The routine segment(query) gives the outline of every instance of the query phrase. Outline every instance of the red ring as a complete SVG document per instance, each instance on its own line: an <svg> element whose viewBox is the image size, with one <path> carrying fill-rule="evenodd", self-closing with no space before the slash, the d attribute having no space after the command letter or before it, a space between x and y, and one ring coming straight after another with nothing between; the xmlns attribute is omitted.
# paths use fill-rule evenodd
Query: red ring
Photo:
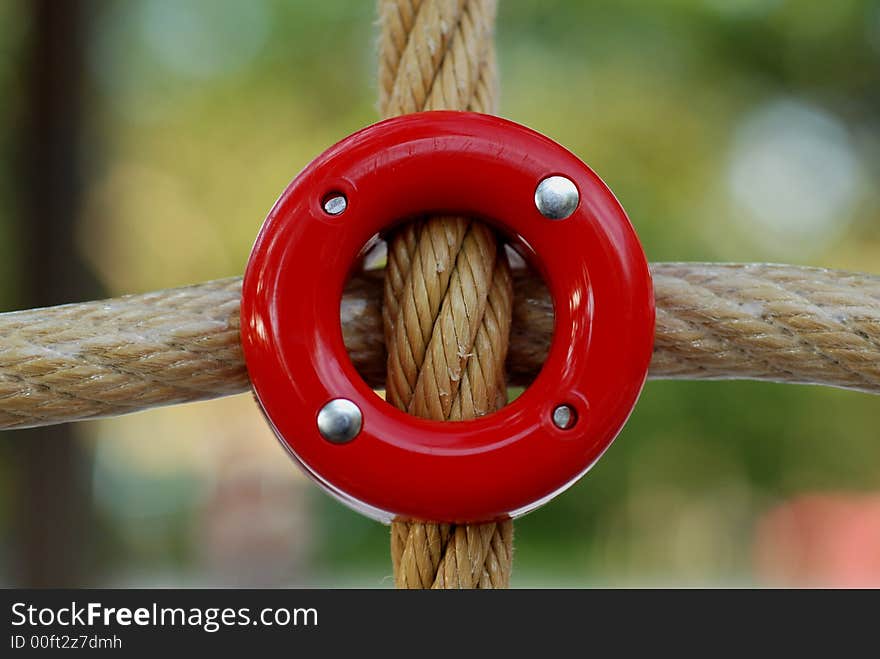
<svg viewBox="0 0 880 659"><path fill-rule="evenodd" d="M654 310L650 273L639 240L619 203L592 170L560 145L523 126L492 116L454 112L429 112L385 120L344 139L313 161L287 188L265 220L249 261L243 283L242 342L255 394L279 437L308 472L334 495L364 513L385 521L396 517L451 522L476 522L514 516L531 510L569 486L591 467L619 432L633 408L645 380L653 344ZM480 419L458 422L429 422L400 412L375 394L355 371L344 346L339 315L343 286L365 243L399 220L429 213L456 213L484 219L526 243L554 299L555 331L547 361L533 384L508 407ZM317 431L316 416L323 405L335 398L351 399L363 413L361 434L347 444L330 444ZM581 198L574 215L556 222L541 216L534 203L535 188L544 177L559 174L573 180ZM563 431L552 424L552 411L558 404L572 405L578 418L574 427ZM347 210L334 217L323 211L322 202L333 191L347 196Z"/></svg>

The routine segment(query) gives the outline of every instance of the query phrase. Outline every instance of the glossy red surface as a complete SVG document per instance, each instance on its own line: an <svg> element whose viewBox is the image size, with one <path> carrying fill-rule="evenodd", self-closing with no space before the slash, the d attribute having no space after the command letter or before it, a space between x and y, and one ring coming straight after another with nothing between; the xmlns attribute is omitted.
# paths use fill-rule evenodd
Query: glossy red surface
<svg viewBox="0 0 880 659"><path fill-rule="evenodd" d="M600 179L572 153L530 129L496 117L460 112L428 112L387 120L359 131L320 155L289 185L266 219L253 250L244 279L241 320L244 353L256 396L280 439L314 478L343 501L367 514L386 521L395 517L454 522L483 521L521 514L541 504L582 476L608 447L629 416L645 380L653 343L654 311L651 281L644 253L623 209ZM409 416L380 399L356 373L344 347L339 317L342 288L364 245L376 234L404 219L428 213L458 213L487 220L526 245L547 283L555 304L555 331L547 361L533 384L513 403L494 414L469 422L432 422ZM350 398L363 412L363 431L348 444L331 444L317 432L316 417L321 407L333 398ZM560 221L546 220L536 209L533 195L540 180L555 173L569 177L579 188L580 204L572 216ZM563 402L575 408L578 420L573 429L561 430L551 422L552 410ZM333 191L346 195L349 207L337 217L326 214L321 203Z"/></svg>

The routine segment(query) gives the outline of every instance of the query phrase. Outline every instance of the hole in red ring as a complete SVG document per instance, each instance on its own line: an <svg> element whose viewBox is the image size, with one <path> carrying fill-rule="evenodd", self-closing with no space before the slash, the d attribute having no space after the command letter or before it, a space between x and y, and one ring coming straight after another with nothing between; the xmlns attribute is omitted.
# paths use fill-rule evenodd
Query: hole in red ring
<svg viewBox="0 0 880 659"><path fill-rule="evenodd" d="M513 303L510 342L505 369L507 378L506 405L521 395L537 377L547 358L553 337L555 324L553 303L546 284L538 268L533 267L531 249L518 238L499 231L494 223L489 223L500 239L500 257L508 260L512 277ZM361 251L359 260L351 270L340 303L340 320L345 347L355 369L368 386L385 399L385 390L387 354L385 350L383 308L384 282L388 243L384 237L374 236ZM416 218L394 226L393 232L406 230L407 223L424 222L424 218ZM458 377L467 369L465 360ZM411 224L410 229L417 228L418 224Z"/></svg>

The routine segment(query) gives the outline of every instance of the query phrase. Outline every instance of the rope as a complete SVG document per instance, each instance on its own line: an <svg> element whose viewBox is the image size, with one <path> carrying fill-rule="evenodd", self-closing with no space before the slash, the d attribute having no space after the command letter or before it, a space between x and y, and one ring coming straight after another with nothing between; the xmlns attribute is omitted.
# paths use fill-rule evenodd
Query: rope
<svg viewBox="0 0 880 659"><path fill-rule="evenodd" d="M876 393L880 392L880 279L876 276L785 266L750 266L722 265L697 267L670 264L655 270L658 327L651 370L668 378L745 378L800 383L819 383Z"/></svg>
<svg viewBox="0 0 880 659"><path fill-rule="evenodd" d="M394 234L389 243L383 313L385 342L388 350L386 398L390 403L416 416L438 420L460 420L484 415L507 403L504 367L510 329L512 300L511 275L504 251L490 228L461 217L439 217L412 222ZM382 0L379 7L381 30L379 52L380 109L384 117L424 110L453 109L492 113L497 111L496 71L492 35L496 4L495 0ZM391 549L396 585L402 588L448 588L507 587L512 557L512 521L477 525L444 525L422 522L393 522L391 530Z"/></svg>
<svg viewBox="0 0 880 659"><path fill-rule="evenodd" d="M157 406L204 400L248 391L249 383L240 347L239 326L240 277L107 300L0 314L0 429L36 426L135 412ZM743 379L822 385L880 394L880 276L797 266L753 264L658 263L652 266L658 316L650 379ZM526 385L537 375L546 356L553 327L552 302L540 279L527 271L513 271L513 318L507 367L510 385ZM353 362L364 379L375 388L383 387L386 362L380 307L384 286L375 273L360 273L347 286L341 306L343 336Z"/></svg>
<svg viewBox="0 0 880 659"><path fill-rule="evenodd" d="M240 277L190 287L101 301L0 314L0 428L36 426L92 417L122 414L161 405L173 404L237 393L247 389L248 379L240 348L239 323Z"/></svg>

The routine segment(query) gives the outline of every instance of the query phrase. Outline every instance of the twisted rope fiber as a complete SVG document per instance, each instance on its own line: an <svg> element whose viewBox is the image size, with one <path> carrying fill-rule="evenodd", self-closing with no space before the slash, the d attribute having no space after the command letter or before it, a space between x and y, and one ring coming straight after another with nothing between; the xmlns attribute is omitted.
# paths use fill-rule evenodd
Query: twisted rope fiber
<svg viewBox="0 0 880 659"><path fill-rule="evenodd" d="M158 406L209 399L248 391L249 383L239 342L240 276L186 287L99 301L0 314L0 429L38 426L134 412ZM754 264L653 263L652 267L657 311L654 352L649 374L650 379L744 379L824 385L880 394L880 276L797 266ZM553 328L552 301L540 278L527 271L513 271L513 318L507 367L511 385L527 385L537 375L546 357ZM350 280L342 300L341 313L344 340L353 363L371 387L383 387L387 357L382 336L382 279L367 271Z"/></svg>
<svg viewBox="0 0 880 659"><path fill-rule="evenodd" d="M108 300L0 314L0 428L36 426L84 418L122 414L151 407L216 397L241 392L249 386L240 346L239 317L241 277L200 285Z"/></svg>
<svg viewBox="0 0 880 659"><path fill-rule="evenodd" d="M510 329L512 300L511 277L505 254L491 229L462 217L437 217L413 221L390 239L383 309L384 336L388 351L386 400L416 416L438 420L461 420L486 414L507 403L504 367ZM497 109L496 75L491 30L496 8L495 0L383 0L379 6L381 30L379 52L380 109L384 117L424 110L453 109L494 113ZM512 525L510 521L477 525L456 525L398 521L391 525L391 549L396 585L401 588L444 588L507 587L512 557Z"/></svg>

